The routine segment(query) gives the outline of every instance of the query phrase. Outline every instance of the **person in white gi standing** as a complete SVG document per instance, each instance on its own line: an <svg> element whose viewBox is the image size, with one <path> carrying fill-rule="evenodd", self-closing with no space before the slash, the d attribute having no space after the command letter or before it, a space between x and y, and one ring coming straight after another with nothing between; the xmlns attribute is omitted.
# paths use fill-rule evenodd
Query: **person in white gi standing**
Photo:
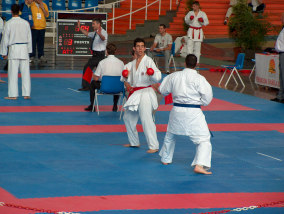
<svg viewBox="0 0 284 214"><path fill-rule="evenodd" d="M233 11L233 6L235 6L236 5L238 0L230 0L230 2L228 10L227 10L224 22L224 25L227 25L229 17L232 15Z"/></svg>
<svg viewBox="0 0 284 214"><path fill-rule="evenodd" d="M185 17L185 21L189 26L189 28L187 34L188 38L187 45L187 54L194 54L197 58L197 62L199 63L201 52L201 44L203 40L204 36L203 32L202 27L208 25L209 23L206 13L200 10L200 5L198 1L194 1L192 6L193 10L193 11L188 12L188 13Z"/></svg>
<svg viewBox="0 0 284 214"><path fill-rule="evenodd" d="M1 43L2 36L2 32L4 27L4 23L2 18L0 16L0 41ZM0 77L0 83L5 83L5 81L1 80L1 75Z"/></svg>
<svg viewBox="0 0 284 214"><path fill-rule="evenodd" d="M205 106L209 104L214 96L210 85L203 76L199 75L195 69L197 62L196 55L190 54L185 58L186 68L183 70L169 75L164 79L159 88L160 93L165 96L171 93L173 98L174 106L170 113L168 125L164 143L160 152L161 160L164 165L172 164L172 160L175 146L175 135L185 135L189 137L192 142L196 145L196 154L192 164L194 167L194 172L204 174L213 174L207 171L211 166L211 157L212 147L210 141L210 133L203 113L200 106Z"/></svg>
<svg viewBox="0 0 284 214"><path fill-rule="evenodd" d="M5 97L5 99L17 99L18 95L18 71L21 70L22 82L22 95L26 99L30 99L31 87L30 73L29 60L29 55L32 51L32 43L31 32L29 23L25 20L19 17L19 13L20 7L16 4L11 5L12 17L5 25L3 35L1 43L0 53L4 59L8 59L8 97Z"/></svg>
<svg viewBox="0 0 284 214"><path fill-rule="evenodd" d="M282 13L282 17L281 18L283 27L276 41L275 48L275 49L279 54L279 76L280 88L276 97L270 100L277 102L284 103L284 13Z"/></svg>
<svg viewBox="0 0 284 214"><path fill-rule="evenodd" d="M137 58L130 63L129 63L123 68L129 71L129 74L127 78L122 78L127 90L130 94L127 101L124 106L125 111L126 110L123 118L126 126L129 143L124 145L126 147L139 147L140 145L138 134L136 127L139 117L141 121L146 138L149 149L146 153L156 153L159 149L159 143L157 138L156 127L152 115L154 109L155 111L158 107L157 97L151 85L157 83L161 80L161 72L156 66L152 59L145 54L146 47L145 46L145 42L142 38L138 38L134 40L134 45L133 49L135 52ZM147 70L151 68L155 71L151 76L147 74Z"/></svg>

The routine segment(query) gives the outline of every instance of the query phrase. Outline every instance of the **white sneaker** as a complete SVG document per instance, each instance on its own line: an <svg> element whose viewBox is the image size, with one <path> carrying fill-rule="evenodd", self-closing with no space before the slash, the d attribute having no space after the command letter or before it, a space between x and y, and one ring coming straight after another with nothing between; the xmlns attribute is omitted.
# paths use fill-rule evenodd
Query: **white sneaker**
<svg viewBox="0 0 284 214"><path fill-rule="evenodd" d="M34 63L35 58L34 57L30 57L29 63Z"/></svg>
<svg viewBox="0 0 284 214"><path fill-rule="evenodd" d="M44 56L41 56L39 60L40 60L41 63L47 63L47 61Z"/></svg>

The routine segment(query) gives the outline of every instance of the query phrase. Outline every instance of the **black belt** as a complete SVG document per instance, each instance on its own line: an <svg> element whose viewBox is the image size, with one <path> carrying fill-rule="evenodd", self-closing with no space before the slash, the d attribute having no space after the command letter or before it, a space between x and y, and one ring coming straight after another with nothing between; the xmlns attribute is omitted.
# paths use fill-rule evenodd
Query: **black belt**
<svg viewBox="0 0 284 214"><path fill-rule="evenodd" d="M194 108L201 108L201 106L199 105L189 104L185 104L175 103L172 105L179 107Z"/></svg>

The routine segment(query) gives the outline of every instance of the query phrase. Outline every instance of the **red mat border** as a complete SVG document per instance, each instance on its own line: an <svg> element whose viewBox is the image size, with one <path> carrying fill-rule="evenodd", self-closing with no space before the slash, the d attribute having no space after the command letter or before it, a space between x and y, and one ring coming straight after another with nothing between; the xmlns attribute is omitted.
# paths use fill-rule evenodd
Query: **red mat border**
<svg viewBox="0 0 284 214"><path fill-rule="evenodd" d="M0 134L40 134L61 133L103 133L122 132L126 132L125 125L33 125L31 126L0 126ZM276 131L284 133L284 123L223 123L221 124L208 124L210 130L213 131ZM157 132L166 132L167 128L167 124L156 124ZM142 125L137 125L138 132L143 132Z"/></svg>
<svg viewBox="0 0 284 214"><path fill-rule="evenodd" d="M185 194L162 194L120 195L98 196L84 196L64 197L42 198L38 198L18 199L2 188L0 188L1 201L8 203L12 203L23 206L34 207L44 209L49 209L70 212L82 212L106 210L125 210L129 209L134 210L165 209L190 209L233 208L254 206L266 203L276 202L284 199L284 192L269 192L247 193L207 193ZM0 211L4 209L12 212L7 212L7 214L16 213L11 210L20 211L13 208L6 208L0 207Z"/></svg>

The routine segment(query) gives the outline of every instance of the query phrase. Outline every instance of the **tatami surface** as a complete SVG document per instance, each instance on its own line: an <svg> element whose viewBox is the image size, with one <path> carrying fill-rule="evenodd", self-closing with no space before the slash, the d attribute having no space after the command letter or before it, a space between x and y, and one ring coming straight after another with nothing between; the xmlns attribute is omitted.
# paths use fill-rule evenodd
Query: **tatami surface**
<svg viewBox="0 0 284 214"><path fill-rule="evenodd" d="M284 201L284 104L268 101L276 92L263 89L263 98L252 93L248 94L240 93L241 87L234 91L216 87L216 83L221 74L209 72L209 68L214 66L203 61L200 72L213 86L214 100L204 111L209 127L213 134L212 177L194 174L190 165L195 152L195 147L186 136L178 136L173 164L167 166L161 165L159 154L146 154L147 147L140 123L138 127L141 144L140 149L131 149L121 146L128 142L123 120L119 120L119 113L111 112L112 98L108 96L99 96L99 102L102 107L100 114L82 111L89 103L89 93L76 91L80 86L81 68L88 58L61 58L54 64L52 58L47 65L32 65L32 100L25 100L21 97L17 100L4 100L3 97L7 96L7 84L0 84L0 202L47 210L84 213L119 214L183 214L230 210L235 208L269 204L268 207L245 211L245 213L284 213L283 203L271 206L271 202ZM165 105L163 101L155 115L159 143L162 145L171 106ZM41 213L38 211L27 211L23 209L0 206L0 214ZM129 60L128 53L128 49L120 55L125 61ZM2 80L7 80L5 72L1 71ZM247 88L257 87L252 83ZM182 63L178 62L178 66L182 68ZM249 83L248 76L243 77ZM53 49L47 49L47 54Z"/></svg>

